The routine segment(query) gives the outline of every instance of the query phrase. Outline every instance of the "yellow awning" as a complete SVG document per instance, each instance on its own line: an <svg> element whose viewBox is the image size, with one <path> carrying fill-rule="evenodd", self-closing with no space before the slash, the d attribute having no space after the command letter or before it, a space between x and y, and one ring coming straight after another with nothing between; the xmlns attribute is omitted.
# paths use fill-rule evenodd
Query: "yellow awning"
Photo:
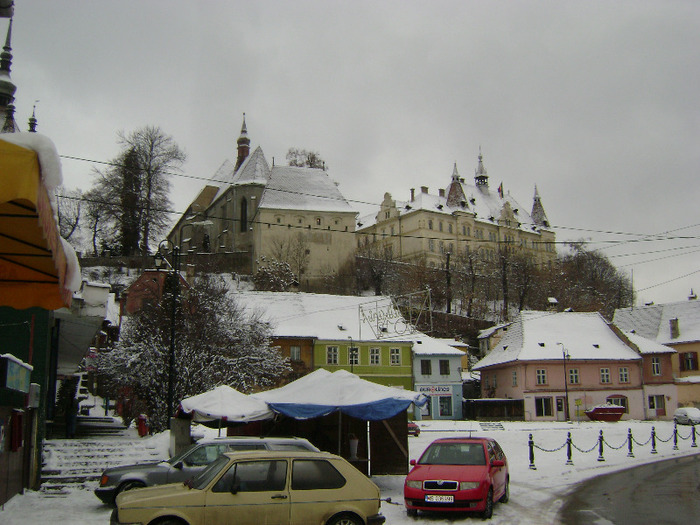
<svg viewBox="0 0 700 525"><path fill-rule="evenodd" d="M70 305L72 294L65 286L67 264L57 225L47 192L40 175L40 165L36 151L5 142L0 135L0 305L23 309L31 307L39 307L51 310Z"/></svg>

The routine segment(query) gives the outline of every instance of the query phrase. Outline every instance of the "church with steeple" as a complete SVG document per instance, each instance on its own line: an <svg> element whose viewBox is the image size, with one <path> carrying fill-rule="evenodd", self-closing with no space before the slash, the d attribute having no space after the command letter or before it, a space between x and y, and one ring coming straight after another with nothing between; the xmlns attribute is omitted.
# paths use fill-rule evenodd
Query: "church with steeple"
<svg viewBox="0 0 700 525"><path fill-rule="evenodd" d="M548 221L541 198L536 187L531 212L522 206L500 185L495 191L490 188L488 173L480 150L472 184L466 183L455 163L449 183L446 188L439 188L437 193L431 193L428 186L422 186L418 192L412 187L408 201L394 199L390 193L385 193L379 212L360 218L358 225L358 250L373 246L381 249L373 252L388 254L393 261L424 262L430 268L444 268L448 252L453 259L474 257L480 261L495 263L504 251L514 256L523 256L539 267L549 267L556 258L555 235Z"/></svg>
<svg viewBox="0 0 700 525"><path fill-rule="evenodd" d="M325 169L269 164L260 145L252 150L245 115L237 142L235 163L227 160L216 171L177 222L168 236L169 240L196 261L196 254L215 254L220 261L238 261L236 272L255 274L259 268L274 260L289 263L300 284L311 286L336 273L354 256L354 237L356 213L341 193L338 186Z"/></svg>

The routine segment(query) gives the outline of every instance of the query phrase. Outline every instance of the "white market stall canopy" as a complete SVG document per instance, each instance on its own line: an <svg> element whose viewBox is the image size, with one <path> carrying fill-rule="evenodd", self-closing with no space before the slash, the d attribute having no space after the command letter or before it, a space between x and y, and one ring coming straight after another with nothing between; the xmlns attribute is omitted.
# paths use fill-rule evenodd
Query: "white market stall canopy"
<svg viewBox="0 0 700 525"><path fill-rule="evenodd" d="M193 420L197 422L209 422L219 420L231 422L248 422L272 419L274 415L265 402L239 392L231 387L224 385L204 393L183 399L181 405L183 412L193 415Z"/></svg>
<svg viewBox="0 0 700 525"><path fill-rule="evenodd" d="M267 403L274 411L295 419L307 419L324 416L337 411L358 419L374 421L388 419L407 409L412 403L421 406L427 402L427 397L417 392L382 385L361 379L360 377L345 370L339 370L332 373L324 369L319 369L295 381L279 388L251 395Z"/></svg>

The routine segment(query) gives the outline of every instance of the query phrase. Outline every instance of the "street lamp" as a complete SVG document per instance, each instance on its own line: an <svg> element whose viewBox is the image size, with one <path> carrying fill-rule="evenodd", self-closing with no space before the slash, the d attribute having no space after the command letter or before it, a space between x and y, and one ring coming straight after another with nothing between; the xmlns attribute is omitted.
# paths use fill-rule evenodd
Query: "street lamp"
<svg viewBox="0 0 700 525"><path fill-rule="evenodd" d="M563 343L556 343L562 346L562 350L564 369L564 376L565 398L565 415L566 421L570 421L569 406L568 388L567 369L567 360L571 358L568 352L565 348Z"/></svg>
<svg viewBox="0 0 700 525"><path fill-rule="evenodd" d="M171 293L170 330L170 343L168 377L168 391L167 406L168 430L171 426L170 421L171 417L174 413L173 403L174 393L174 379L176 335L175 331L176 323L176 319L177 301L179 293L180 277L180 248L167 240L163 240L159 245L158 250L154 258L156 267L160 269L164 262L169 270L166 280L169 284L169 288ZM166 258L166 255L170 256L172 263Z"/></svg>

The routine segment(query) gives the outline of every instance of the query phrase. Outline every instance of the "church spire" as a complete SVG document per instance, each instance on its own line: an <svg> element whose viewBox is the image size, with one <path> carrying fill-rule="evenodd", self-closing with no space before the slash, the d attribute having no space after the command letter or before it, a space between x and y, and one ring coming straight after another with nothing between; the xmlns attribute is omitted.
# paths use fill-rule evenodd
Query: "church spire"
<svg viewBox="0 0 700 525"><path fill-rule="evenodd" d="M245 113L243 113L243 121L240 135L237 141L237 160L234 172L236 172L240 167L249 155L250 147L250 140L247 133L247 127L245 117Z"/></svg>
<svg viewBox="0 0 700 525"><path fill-rule="evenodd" d="M534 222L536 226L547 228L550 226L543 206L541 200L536 184L532 211L531 215Z"/></svg>
<svg viewBox="0 0 700 525"><path fill-rule="evenodd" d="M12 81L10 75L12 59L11 46L12 22L12 18L10 18L5 44L2 53L0 53L0 118L3 122L1 129L4 133L18 131L14 116L15 109L14 105L16 86Z"/></svg>
<svg viewBox="0 0 700 525"><path fill-rule="evenodd" d="M36 106L37 100L34 105L33 108L32 116L28 119L28 124L29 126L28 131L34 133L36 132L37 122L36 115L35 117Z"/></svg>
<svg viewBox="0 0 700 525"><path fill-rule="evenodd" d="M488 189L488 175L483 163L483 158L480 145L479 150L478 165L475 171L475 182L476 186L480 188L483 187Z"/></svg>

